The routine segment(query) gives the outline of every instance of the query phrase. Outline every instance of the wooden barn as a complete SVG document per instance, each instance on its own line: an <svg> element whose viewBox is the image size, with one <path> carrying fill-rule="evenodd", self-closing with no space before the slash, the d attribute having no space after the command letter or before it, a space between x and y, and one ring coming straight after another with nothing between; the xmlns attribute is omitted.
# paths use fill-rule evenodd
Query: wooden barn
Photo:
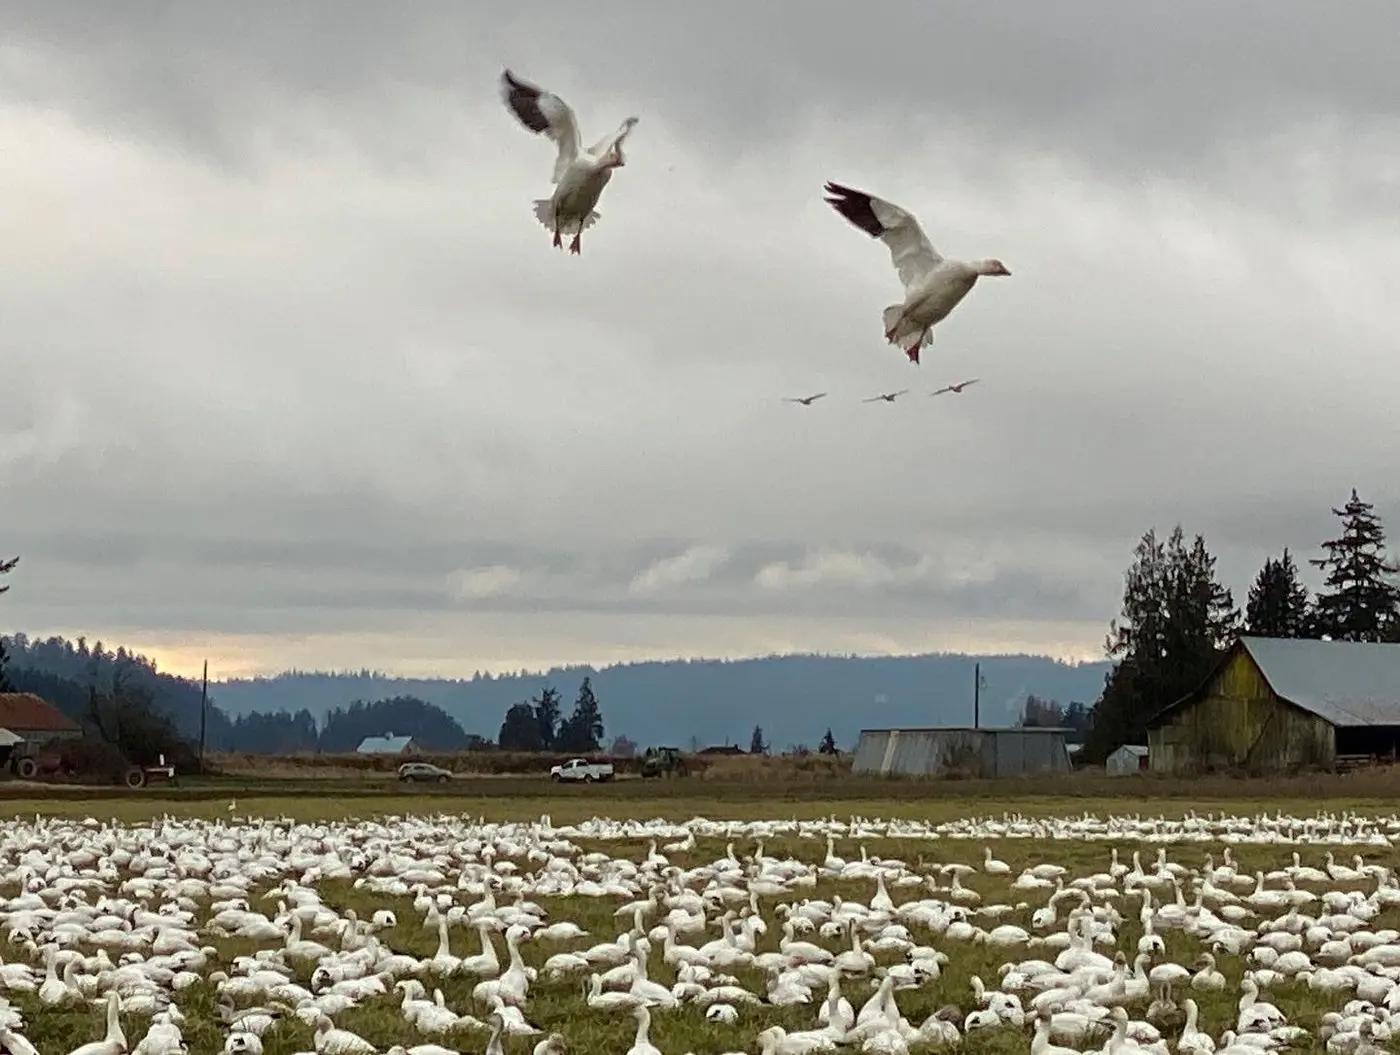
<svg viewBox="0 0 1400 1055"><path fill-rule="evenodd" d="M1267 774L1301 768L1334 768L1372 757L1394 757L1400 744L1400 644L1383 644L1242 637L1226 652L1205 682L1194 692L1160 711L1148 723L1150 770L1185 775L1211 769L1236 769Z"/></svg>

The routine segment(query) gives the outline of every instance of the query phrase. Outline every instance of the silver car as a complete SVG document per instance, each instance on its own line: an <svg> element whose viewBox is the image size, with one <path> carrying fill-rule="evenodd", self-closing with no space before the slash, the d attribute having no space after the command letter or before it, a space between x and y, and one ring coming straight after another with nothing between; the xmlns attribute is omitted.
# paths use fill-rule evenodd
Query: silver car
<svg viewBox="0 0 1400 1055"><path fill-rule="evenodd" d="M398 770L398 779L403 782L418 781L445 783L451 780L453 775L451 771L425 762L409 762L400 766Z"/></svg>

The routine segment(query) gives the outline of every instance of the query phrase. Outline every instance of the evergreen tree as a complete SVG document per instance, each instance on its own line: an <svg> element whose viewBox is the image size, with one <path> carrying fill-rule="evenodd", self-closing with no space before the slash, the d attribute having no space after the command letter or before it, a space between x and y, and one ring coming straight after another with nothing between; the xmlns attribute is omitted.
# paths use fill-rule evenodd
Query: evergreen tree
<svg viewBox="0 0 1400 1055"><path fill-rule="evenodd" d="M839 751L831 729L828 727L822 739L819 744L818 753L829 755L837 755Z"/></svg>
<svg viewBox="0 0 1400 1055"><path fill-rule="evenodd" d="M543 749L552 749L559 745L561 722L560 693L551 686L546 686L532 701L535 716L538 727L538 741Z"/></svg>
<svg viewBox="0 0 1400 1055"><path fill-rule="evenodd" d="M1065 710L1063 719L1064 725L1073 731L1066 739L1072 743L1082 743L1085 736L1094 724L1094 708L1086 705L1080 701L1072 701Z"/></svg>
<svg viewBox="0 0 1400 1055"><path fill-rule="evenodd" d="M1364 642L1394 641L1400 638L1400 591L1390 579L1400 570L1385 558L1385 531L1371 503L1363 502L1353 487L1350 498L1343 508L1331 510L1342 522L1342 535L1321 545L1326 555L1309 562L1325 572L1324 586L1317 595L1314 607L1314 629L1318 635L1337 640Z"/></svg>
<svg viewBox="0 0 1400 1055"><path fill-rule="evenodd" d="M1284 548L1281 558L1267 558L1248 594L1245 615L1246 632L1252 635L1275 638L1299 638L1308 636L1310 618L1308 591L1299 579L1298 570L1288 549Z"/></svg>
<svg viewBox="0 0 1400 1055"><path fill-rule="evenodd" d="M522 701L513 705L507 710L498 735L498 744L503 750L526 751L540 751L543 746L540 740L540 731L535 709L530 703Z"/></svg>
<svg viewBox="0 0 1400 1055"><path fill-rule="evenodd" d="M769 748L764 739L761 727L756 725L753 730L749 749L749 753L757 755L768 753Z"/></svg>
<svg viewBox="0 0 1400 1055"><path fill-rule="evenodd" d="M9 657L4 637L0 637L0 693L14 691L14 687L9 678L7 672ZM6 575L14 569L18 562L18 557L10 559L0 559L0 576ZM0 584L0 595L5 593L10 589L9 585Z"/></svg>
<svg viewBox="0 0 1400 1055"><path fill-rule="evenodd" d="M581 684L573 711L560 727L558 737L558 747L573 752L595 752L599 750L604 734L604 727L598 702L591 686L591 677L586 676Z"/></svg>
<svg viewBox="0 0 1400 1055"><path fill-rule="evenodd" d="M1027 696L1020 722L1022 727L1061 727L1064 723L1064 710L1057 701L1044 699L1032 694Z"/></svg>
<svg viewBox="0 0 1400 1055"><path fill-rule="evenodd" d="M1218 583L1215 576L1216 558L1209 553L1202 536L1196 534L1190 548L1186 548L1183 532L1178 525L1167 545L1168 589L1165 617L1166 634L1163 658L1165 667L1165 689L1174 694L1164 705L1195 689L1208 674L1218 658L1219 651L1231 643L1239 632L1240 618L1230 590Z"/></svg>
<svg viewBox="0 0 1400 1055"><path fill-rule="evenodd" d="M1084 742L1088 760L1101 760L1121 743L1146 743L1146 721L1159 710L1195 689L1209 672L1221 649L1228 645L1237 631L1239 617L1230 592L1215 580L1215 560L1198 534L1189 549L1179 525L1164 545L1152 530L1145 534L1134 551L1134 562L1125 575L1122 614L1111 624L1105 650L1116 663L1106 678L1104 691L1094 710L1094 723Z"/></svg>

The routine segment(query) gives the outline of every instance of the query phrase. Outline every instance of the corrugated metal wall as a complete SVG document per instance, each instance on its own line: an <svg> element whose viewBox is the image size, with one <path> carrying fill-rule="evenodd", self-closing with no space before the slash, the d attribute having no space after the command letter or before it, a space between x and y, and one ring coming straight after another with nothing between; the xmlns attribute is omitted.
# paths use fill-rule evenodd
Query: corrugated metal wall
<svg viewBox="0 0 1400 1055"><path fill-rule="evenodd" d="M1047 772L1068 773L1070 765L1063 734L1017 730L931 729L907 730L862 730L853 761L853 772L865 774L919 776L950 775L995 778Z"/></svg>
<svg viewBox="0 0 1400 1055"><path fill-rule="evenodd" d="M1237 768L1260 772L1277 772L1291 768L1331 766L1335 752L1334 729L1326 720L1276 699L1249 654L1241 650L1208 688L1204 697L1168 715L1161 726L1149 730L1150 764L1152 771L1186 775L1210 768Z"/></svg>
<svg viewBox="0 0 1400 1055"><path fill-rule="evenodd" d="M1071 768L1063 734L1054 732L1033 732L1021 730L999 730L984 736L983 752L984 762L983 772L985 776L1000 778L1042 773L1067 773Z"/></svg>

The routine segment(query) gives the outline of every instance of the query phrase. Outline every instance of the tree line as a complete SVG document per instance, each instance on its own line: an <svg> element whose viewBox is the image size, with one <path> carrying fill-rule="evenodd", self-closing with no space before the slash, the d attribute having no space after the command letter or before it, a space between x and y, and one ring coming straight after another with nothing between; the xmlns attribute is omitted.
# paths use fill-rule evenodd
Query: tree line
<svg viewBox="0 0 1400 1055"><path fill-rule="evenodd" d="M1025 701L1019 723L1023 727L1060 728L1067 729L1066 742L1077 743L1082 741L1092 727L1094 718L1094 707L1081 701L1073 701L1067 705L1062 705L1059 701L1030 694Z"/></svg>
<svg viewBox="0 0 1400 1055"><path fill-rule="evenodd" d="M767 740L761 726L756 725L751 734L748 755L767 755L771 753L771 745ZM828 727L819 742L816 753L826 755L837 755L839 751L832 729ZM790 745L787 754L795 756L806 756L812 753L810 748L804 743Z"/></svg>
<svg viewBox="0 0 1400 1055"><path fill-rule="evenodd" d="M35 640L19 632L7 641L7 682L13 691L35 692L69 714L69 706L62 701L84 700L90 687L106 692L119 677L132 690L138 689L150 696L153 706L167 717L181 738L198 745L202 728L210 749L230 750L232 723L226 714L211 702L206 703L199 683L159 671L152 660L121 647L112 650L100 641L91 644L82 636L74 642L58 636ZM53 679L66 683L68 687L42 688Z"/></svg>
<svg viewBox="0 0 1400 1055"><path fill-rule="evenodd" d="M355 751L366 738L389 735L408 736L423 749L452 753L486 746L483 738L466 732L458 722L437 706L411 696L399 696L373 702L357 700L344 707L333 708L319 725L308 709L296 712L252 713L235 718L232 725L233 750L259 754L346 753Z"/></svg>
<svg viewBox="0 0 1400 1055"><path fill-rule="evenodd" d="M1386 556L1386 531L1372 504L1362 500L1354 488L1347 502L1331 511L1341 524L1337 536L1320 544L1322 555L1307 562L1322 572L1322 587L1312 596L1301 580L1298 566L1288 548L1266 561L1249 588L1243 612L1216 575L1216 560L1199 533L1188 543L1179 524L1164 542L1153 529L1139 540L1125 576L1121 614L1110 625L1105 647L1112 662L1084 747L1084 758L1099 762L1121 743L1146 743L1147 723L1156 713L1197 689L1211 673L1221 654L1241 633L1255 636L1365 642L1400 643L1400 587L1394 582L1400 568Z"/></svg>
<svg viewBox="0 0 1400 1055"><path fill-rule="evenodd" d="M592 686L591 677L585 676L579 688L572 711L566 718L562 713L560 692L551 685L547 685L532 699L515 703L506 711L498 734L497 743L501 749L517 751L555 751L575 753L592 753L600 750L605 730L600 705Z"/></svg>

